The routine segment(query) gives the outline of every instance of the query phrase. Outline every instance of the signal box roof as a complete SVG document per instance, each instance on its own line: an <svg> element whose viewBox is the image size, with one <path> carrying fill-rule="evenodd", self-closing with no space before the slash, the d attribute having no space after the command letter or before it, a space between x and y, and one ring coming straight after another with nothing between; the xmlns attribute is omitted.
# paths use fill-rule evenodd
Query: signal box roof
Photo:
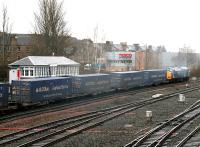
<svg viewBox="0 0 200 147"><path fill-rule="evenodd" d="M68 65L75 65L79 66L80 64L70 59L63 56L28 56L26 57L21 59L13 63L9 64L9 66L50 66L65 65L63 66Z"/></svg>

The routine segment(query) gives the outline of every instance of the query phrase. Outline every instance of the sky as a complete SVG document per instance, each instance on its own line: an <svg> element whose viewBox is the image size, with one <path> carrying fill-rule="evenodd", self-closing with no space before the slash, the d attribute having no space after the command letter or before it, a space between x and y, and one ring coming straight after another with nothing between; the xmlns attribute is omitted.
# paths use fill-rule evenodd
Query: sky
<svg viewBox="0 0 200 147"><path fill-rule="evenodd" d="M185 46L193 49L197 52L200 52L200 8L199 10L200 0L64 0L63 6L65 13L65 19L68 23L67 26L70 30L71 35L80 39L87 38L91 38L93 41L95 29L98 30L96 34L97 38L96 42L104 42L107 40L112 41L115 43L126 42L131 45L132 44L138 43L142 45L154 45L152 46L164 45L168 51L176 51ZM5 4L8 9L8 14L10 18L10 22L13 24L12 31L14 33L33 33L33 27L34 17L33 13L38 11L38 0L0 0L0 12Z"/></svg>

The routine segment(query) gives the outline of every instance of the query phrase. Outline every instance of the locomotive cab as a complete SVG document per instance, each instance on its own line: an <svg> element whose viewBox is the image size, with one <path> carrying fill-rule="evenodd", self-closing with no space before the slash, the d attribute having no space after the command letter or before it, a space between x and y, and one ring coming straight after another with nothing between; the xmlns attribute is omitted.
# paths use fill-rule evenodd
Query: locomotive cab
<svg viewBox="0 0 200 147"><path fill-rule="evenodd" d="M172 80L173 79L173 75L171 71L167 71L166 76L166 77L168 80Z"/></svg>

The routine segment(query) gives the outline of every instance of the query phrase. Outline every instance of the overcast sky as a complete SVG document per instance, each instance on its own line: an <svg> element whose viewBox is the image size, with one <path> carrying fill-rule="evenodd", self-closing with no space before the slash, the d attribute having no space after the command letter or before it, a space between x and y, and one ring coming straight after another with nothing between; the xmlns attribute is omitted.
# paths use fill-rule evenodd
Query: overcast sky
<svg viewBox="0 0 200 147"><path fill-rule="evenodd" d="M190 47L200 52L200 0L64 0L64 5L63 7L66 14L65 18L71 31L71 35L80 39L85 38L94 38L94 28L98 26L98 42L109 40L115 43L126 42L129 44L137 43L144 44L151 44L155 46L160 45L165 45L168 51L176 51L185 45ZM34 32L32 28L34 19L33 12L38 10L38 0L0 0L1 10L3 4L7 5L10 20L13 24L13 33L29 33Z"/></svg>

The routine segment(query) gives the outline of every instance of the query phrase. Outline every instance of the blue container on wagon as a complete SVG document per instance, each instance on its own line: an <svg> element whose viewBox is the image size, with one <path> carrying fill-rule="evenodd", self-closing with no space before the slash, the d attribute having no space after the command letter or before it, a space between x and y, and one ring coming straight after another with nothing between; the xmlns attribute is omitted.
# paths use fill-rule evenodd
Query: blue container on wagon
<svg viewBox="0 0 200 147"><path fill-rule="evenodd" d="M3 107L7 107L8 105L9 91L9 84L5 83L0 83L0 107L2 108Z"/></svg>
<svg viewBox="0 0 200 147"><path fill-rule="evenodd" d="M145 79L149 81L145 81L146 85L147 86L152 85L156 85L160 84L165 83L167 82L166 75L167 70L159 69L157 70L147 70L143 71L147 74L148 72L148 79Z"/></svg>
<svg viewBox="0 0 200 147"><path fill-rule="evenodd" d="M70 96L71 96L71 78L67 77L52 77L48 78L44 78L30 79L25 79L16 81L12 81L12 99L18 103L25 104L29 104L43 102L53 101L66 98Z"/></svg>
<svg viewBox="0 0 200 147"><path fill-rule="evenodd" d="M114 89L128 89L138 87L144 86L144 72L142 71L129 71L125 72L115 72L111 73L111 87Z"/></svg>
<svg viewBox="0 0 200 147"><path fill-rule="evenodd" d="M190 74L190 72L189 68L185 67L181 67L182 73L182 77L185 78L189 78Z"/></svg>
<svg viewBox="0 0 200 147"><path fill-rule="evenodd" d="M173 68L172 71L174 80L175 79L184 79L189 77L190 73L189 69L186 67L183 67L179 68Z"/></svg>
<svg viewBox="0 0 200 147"><path fill-rule="evenodd" d="M107 92L111 90L110 83L110 75L108 74L86 74L84 75L79 75L72 77L72 93L75 94L95 94Z"/></svg>

